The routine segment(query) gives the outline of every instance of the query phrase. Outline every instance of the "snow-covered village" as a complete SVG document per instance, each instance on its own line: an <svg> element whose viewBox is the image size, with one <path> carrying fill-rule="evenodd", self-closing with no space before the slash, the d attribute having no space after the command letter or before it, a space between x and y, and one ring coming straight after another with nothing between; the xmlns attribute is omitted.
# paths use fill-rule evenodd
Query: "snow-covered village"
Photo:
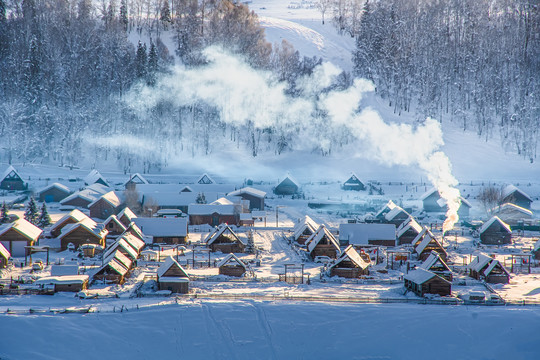
<svg viewBox="0 0 540 360"><path fill-rule="evenodd" d="M535 343L540 315L540 167L537 152L540 123L540 5L534 0L423 1L375 0L252 0L246 1L100 0L0 0L0 359L147 359L160 358L213 359L319 359L346 356L353 359L537 359Z"/></svg>

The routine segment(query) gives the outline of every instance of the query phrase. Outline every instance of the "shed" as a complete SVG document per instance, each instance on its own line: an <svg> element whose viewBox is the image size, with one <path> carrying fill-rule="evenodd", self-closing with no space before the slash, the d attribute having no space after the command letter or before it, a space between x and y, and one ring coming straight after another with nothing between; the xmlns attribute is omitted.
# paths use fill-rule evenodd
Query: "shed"
<svg viewBox="0 0 540 360"><path fill-rule="evenodd" d="M66 250L69 243L73 243L76 248L85 244L95 244L105 247L105 241L108 231L104 228L103 224L98 224L89 219L85 219L79 222L67 225L63 228L59 237L62 250Z"/></svg>
<svg viewBox="0 0 540 360"><path fill-rule="evenodd" d="M8 264L9 259L11 258L11 254L10 253L2 243L0 241L0 269L6 268Z"/></svg>
<svg viewBox="0 0 540 360"><path fill-rule="evenodd" d="M106 219L110 216L118 213L119 208L123 201L115 191L110 191L105 194L88 205L88 209L90 210L90 217L95 218L102 219Z"/></svg>
<svg viewBox="0 0 540 360"><path fill-rule="evenodd" d="M231 253L228 255L217 264L217 266L219 269L219 274L224 275L237 277L241 277L246 273L247 268L243 261L238 258L235 254Z"/></svg>
<svg viewBox="0 0 540 360"><path fill-rule="evenodd" d="M227 196L238 196L243 199L249 201L249 210L264 210L265 206L265 202L266 192L250 187L244 187L244 188L228 193Z"/></svg>
<svg viewBox="0 0 540 360"><path fill-rule="evenodd" d="M502 221L511 226L514 226L531 220L533 216L532 211L511 203L505 203L490 210L490 214L499 217Z"/></svg>
<svg viewBox="0 0 540 360"><path fill-rule="evenodd" d="M369 255L365 254L359 254L355 248L350 244L344 251L341 255L330 267L330 276L337 276L347 278L357 278L363 275L369 275L369 267L371 263Z"/></svg>
<svg viewBox="0 0 540 360"><path fill-rule="evenodd" d="M507 185L502 191L502 203L511 203L523 208L530 210L531 204L533 201L531 197L526 193L520 189L513 185Z"/></svg>
<svg viewBox="0 0 540 360"><path fill-rule="evenodd" d="M28 252L25 247L35 245L39 238L42 232L42 230L26 220L21 218L13 222L6 224L0 227L0 242L13 257L22 257L28 254Z"/></svg>
<svg viewBox="0 0 540 360"><path fill-rule="evenodd" d="M48 203L53 202L59 202L69 196L72 192L68 187L62 184L55 182L43 188L38 191L38 198L40 202L44 202Z"/></svg>
<svg viewBox="0 0 540 360"><path fill-rule="evenodd" d="M287 175L274 189L274 193L277 195L292 195L297 194L300 188L300 186L298 182L293 178L289 175Z"/></svg>
<svg viewBox="0 0 540 360"><path fill-rule="evenodd" d="M414 239L422 232L422 226L411 216L408 221L403 222L396 230L397 245L411 244Z"/></svg>
<svg viewBox="0 0 540 360"><path fill-rule="evenodd" d="M365 223L345 223L339 225L339 242L341 246L354 245L369 245L392 246L396 246L396 229L395 225L391 224Z"/></svg>
<svg viewBox="0 0 540 360"><path fill-rule="evenodd" d="M340 247L338 242L330 231L324 225L320 225L318 229L306 242L308 252L313 260L317 256L327 256L335 260L340 253Z"/></svg>
<svg viewBox="0 0 540 360"><path fill-rule="evenodd" d="M104 227L109 231L109 235L119 235L123 233L126 229L126 228L122 222L118 219L116 215L110 215L103 223Z"/></svg>
<svg viewBox="0 0 540 360"><path fill-rule="evenodd" d="M365 190L365 186L363 182L359 179L355 173L351 173L351 176L344 182L342 186L343 190L347 190L358 191Z"/></svg>
<svg viewBox="0 0 540 360"><path fill-rule="evenodd" d="M481 226L478 231L480 235L480 239L481 243L488 245L499 245L510 244L512 241L512 231L509 225L504 222L497 216L493 216L493 217Z"/></svg>
<svg viewBox="0 0 540 360"><path fill-rule="evenodd" d="M189 292L189 275L183 268L176 260L169 256L162 265L158 268L157 273L158 278L159 290L168 290L174 293L180 293L185 294Z"/></svg>
<svg viewBox="0 0 540 360"><path fill-rule="evenodd" d="M491 257L484 254L479 254L469 265L469 275L473 278L480 280L484 280L488 283L509 283L510 279L510 274L501 263L497 260Z"/></svg>
<svg viewBox="0 0 540 360"><path fill-rule="evenodd" d="M134 218L137 218L137 215L127 206L121 210L117 215L117 217L122 223L125 227L128 227L131 222L132 222Z"/></svg>
<svg viewBox="0 0 540 360"><path fill-rule="evenodd" d="M133 218L133 221L144 234L152 237L152 242L155 243L178 244L185 244L188 236L188 221L186 217L174 218L167 218L155 217L151 218L141 217Z"/></svg>
<svg viewBox="0 0 540 360"><path fill-rule="evenodd" d="M96 223L86 215L79 210L75 209L70 212L70 213L65 215L60 219L50 228L50 232L51 236L55 237L59 236L62 230L66 225L76 223L84 220L89 221Z"/></svg>
<svg viewBox="0 0 540 360"><path fill-rule="evenodd" d="M312 218L307 215L305 215L303 219L295 225L293 230L294 234L294 240L302 245L306 243L306 241L312 234L316 232L319 226Z"/></svg>
<svg viewBox="0 0 540 360"><path fill-rule="evenodd" d="M410 272L404 276L404 282L405 288L415 293L419 296L424 296L427 294L434 294L442 296L447 296L451 295L451 282L439 276L432 272L420 268Z"/></svg>
<svg viewBox="0 0 540 360"><path fill-rule="evenodd" d="M10 165L5 171L0 179L0 189L7 190L25 190L27 187L19 173L16 171L14 167Z"/></svg>
<svg viewBox="0 0 540 360"><path fill-rule="evenodd" d="M102 176L98 170L94 169L89 172L89 174L84 178L85 185L91 185L97 183L103 185L107 187L111 187L110 186L106 179Z"/></svg>
<svg viewBox="0 0 540 360"><path fill-rule="evenodd" d="M240 238L227 224L222 224L215 228L213 232L209 234L205 240L206 244L211 250L213 252L219 251L223 253L244 253L247 245L247 242Z"/></svg>
<svg viewBox="0 0 540 360"><path fill-rule="evenodd" d="M425 270L430 271L451 282L453 278L453 275L451 270L444 260L443 260L438 252L432 251L428 258L424 261L420 267Z"/></svg>
<svg viewBox="0 0 540 360"><path fill-rule="evenodd" d="M54 292L78 292L88 288L89 275L61 275L59 276L50 276L41 278L35 281L34 285L42 286L49 285L54 286Z"/></svg>

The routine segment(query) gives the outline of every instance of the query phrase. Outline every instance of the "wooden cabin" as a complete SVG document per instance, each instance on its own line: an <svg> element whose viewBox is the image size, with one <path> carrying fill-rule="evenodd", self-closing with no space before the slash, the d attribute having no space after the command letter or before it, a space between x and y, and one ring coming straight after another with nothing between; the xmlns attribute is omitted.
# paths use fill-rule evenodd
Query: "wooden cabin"
<svg viewBox="0 0 540 360"><path fill-rule="evenodd" d="M9 259L11 258L11 254L10 253L2 243L0 243L0 269L2 269L7 268Z"/></svg>
<svg viewBox="0 0 540 360"><path fill-rule="evenodd" d="M156 217L152 218L138 217L133 219L138 228L147 236L152 236L152 243L179 244L184 244L187 242L188 234L188 220L186 217L176 218L164 218Z"/></svg>
<svg viewBox="0 0 540 360"><path fill-rule="evenodd" d="M110 191L110 188L98 183L95 183L81 190L75 192L60 201L60 204L64 206L70 206L82 208L86 208L93 202L99 199L103 195Z"/></svg>
<svg viewBox="0 0 540 360"><path fill-rule="evenodd" d="M357 174L352 173L348 180L345 181L342 186L343 190L352 191L361 191L366 189L365 185L364 184L356 175Z"/></svg>
<svg viewBox="0 0 540 360"><path fill-rule="evenodd" d="M149 184L149 183L140 173L136 173L131 175L129 179L124 183L124 188L127 189L133 189L138 185L145 184Z"/></svg>
<svg viewBox="0 0 540 360"><path fill-rule="evenodd" d="M396 230L397 244L398 246L406 244L411 244L414 239L422 232L423 227L411 216L408 221L403 222Z"/></svg>
<svg viewBox="0 0 540 360"><path fill-rule="evenodd" d="M363 275L369 275L369 269L371 262L369 255L365 254L359 254L357 250L351 245L349 245L340 256L330 267L330 276L337 276L347 278L357 278Z"/></svg>
<svg viewBox="0 0 540 360"><path fill-rule="evenodd" d="M386 217L385 219L386 214L390 212L392 210L398 206L391 200L389 200L385 206L384 206L374 215L373 222L386 222Z"/></svg>
<svg viewBox="0 0 540 360"><path fill-rule="evenodd" d="M345 223L339 225L339 243L341 246L356 245L354 246L367 245L390 246L392 247L396 245L396 229L395 225L391 224L367 223Z"/></svg>
<svg viewBox="0 0 540 360"><path fill-rule="evenodd" d="M394 224L396 228L400 226L403 222L409 221L410 215L403 209L399 206L395 205L391 210L384 215L384 220L382 221L383 223Z"/></svg>
<svg viewBox="0 0 540 360"><path fill-rule="evenodd" d="M178 293L185 294L189 292L189 284L190 280L188 274L178 262L171 257L168 257L162 265L158 269L157 273L159 290L168 290L174 293Z"/></svg>
<svg viewBox="0 0 540 360"><path fill-rule="evenodd" d="M139 256L139 252L130 245L124 238L120 238L107 249L103 256L104 258L108 258L110 256L116 251L120 251L124 255L132 261L136 261Z"/></svg>
<svg viewBox="0 0 540 360"><path fill-rule="evenodd" d="M107 219L109 216L117 214L122 201L114 191L110 191L88 205L88 209L90 210L90 217L94 218L103 219Z"/></svg>
<svg viewBox="0 0 540 360"><path fill-rule="evenodd" d="M237 256L232 253L229 254L216 265L219 269L219 274L224 275L236 277L240 277L244 276L245 272L246 272L247 268L243 261L238 258Z"/></svg>
<svg viewBox="0 0 540 360"><path fill-rule="evenodd" d="M70 213L65 215L54 224L52 226L50 229L50 233L52 237L58 237L61 233L62 229L67 225L80 222L84 220L87 221L96 223L86 215L79 210L75 209L70 212Z"/></svg>
<svg viewBox="0 0 540 360"><path fill-rule="evenodd" d="M83 256L86 257L92 258L94 257L103 251L103 246L94 244L84 244L80 246L80 250L82 250Z"/></svg>
<svg viewBox="0 0 540 360"><path fill-rule="evenodd" d="M27 190L27 184L25 184L20 175L11 164L5 171L0 179L0 189L7 190Z"/></svg>
<svg viewBox="0 0 540 360"><path fill-rule="evenodd" d="M274 189L274 193L277 195L292 195L297 194L300 188L300 184L289 175L287 175L284 180L281 181Z"/></svg>
<svg viewBox="0 0 540 360"><path fill-rule="evenodd" d="M338 242L335 238L330 232L324 225L320 225L319 229L306 241L307 250L313 260L316 256L328 256L329 258L336 259L340 253L340 247Z"/></svg>
<svg viewBox="0 0 540 360"><path fill-rule="evenodd" d="M209 234L205 240L206 244L211 250L212 252L233 253L244 253L246 249L247 243L236 234L227 224L222 224L215 228L213 232Z"/></svg>
<svg viewBox="0 0 540 360"><path fill-rule="evenodd" d="M413 292L419 296L424 296L427 294L434 294L442 296L451 296L451 282L443 278L432 272L420 268L410 272L404 276L404 284L406 289Z"/></svg>
<svg viewBox="0 0 540 360"><path fill-rule="evenodd" d="M141 229L133 222L129 224L125 232L120 235L123 236L124 236L128 234L133 236L144 242L145 242L145 238L143 233Z"/></svg>
<svg viewBox="0 0 540 360"><path fill-rule="evenodd" d="M307 239L316 232L319 226L312 218L307 215L299 222L295 225L294 230L294 239L298 244L303 245L305 244Z"/></svg>
<svg viewBox="0 0 540 360"><path fill-rule="evenodd" d="M74 244L76 248L85 244L96 244L105 247L106 242L105 241L108 232L102 224L97 224L90 219L86 221L86 219L79 222L67 225L63 228L59 237L62 250L66 250L69 243Z"/></svg>
<svg viewBox="0 0 540 360"><path fill-rule="evenodd" d="M475 279L479 280L483 280L489 283L501 283L506 284L510 282L510 274L502 264L497 260L491 257L484 254L480 254L468 265L469 269L469 276Z"/></svg>
<svg viewBox="0 0 540 360"><path fill-rule="evenodd" d="M122 234L126 229L126 228L122 222L118 219L116 215L110 215L103 223L104 227L109 231L109 235L113 235L114 236Z"/></svg>
<svg viewBox="0 0 540 360"><path fill-rule="evenodd" d="M42 232L42 230L26 220L21 218L13 222L6 224L0 227L0 242L13 257L23 257L29 253L25 247L30 246L34 246L38 240Z"/></svg>
<svg viewBox="0 0 540 360"><path fill-rule="evenodd" d="M453 274L452 271L446 263L441 257L439 253L435 251L432 251L428 258L424 261L420 267L425 270L432 272L445 279L451 282L453 278Z"/></svg>
<svg viewBox="0 0 540 360"><path fill-rule="evenodd" d="M418 260L425 261L429 256L433 250L439 254L443 261L446 261L447 257L447 253L442 245L431 232L425 227L420 234L413 240L413 244L415 247L415 252L418 256Z"/></svg>
<svg viewBox="0 0 540 360"><path fill-rule="evenodd" d="M533 213L532 211L511 203L505 203L490 210L490 214L498 217L505 223L511 226L515 226L531 221L533 217Z"/></svg>
<svg viewBox="0 0 540 360"><path fill-rule="evenodd" d="M240 214L242 211L240 204L236 204L225 198L221 198L209 204L189 204L188 209L189 221L191 225L198 225L207 224L213 226L217 226L221 224L226 224L240 226Z"/></svg>
<svg viewBox="0 0 540 360"><path fill-rule="evenodd" d="M448 209L446 200L442 198L436 188L432 188L422 195L421 199L423 203L423 210L426 212L446 213ZM472 207L471 203L464 198L460 196L460 202L461 204L458 210L458 216L461 218L469 218L470 208Z"/></svg>
<svg viewBox="0 0 540 360"><path fill-rule="evenodd" d="M43 286L50 285L54 286L54 292L78 292L84 290L88 288L89 276L87 275L62 275L58 276L50 276L41 278L35 281L34 285Z"/></svg>
<svg viewBox="0 0 540 360"><path fill-rule="evenodd" d="M124 266L116 259L112 258L107 262L94 274L93 279L98 280L105 281L111 283L122 284L124 283L129 271L129 269Z"/></svg>
<svg viewBox="0 0 540 360"><path fill-rule="evenodd" d="M132 222L134 218L137 218L137 215L128 207L126 207L120 211L117 215L117 218L121 221L123 225L127 228Z"/></svg>
<svg viewBox="0 0 540 360"><path fill-rule="evenodd" d="M130 233L124 233L116 240L124 239L132 248L136 250L139 255L143 250L145 246L145 242L137 237L133 235Z"/></svg>
<svg viewBox="0 0 540 360"><path fill-rule="evenodd" d="M512 231L509 225L504 222L496 216L494 216L481 226L478 231L480 236L480 240L482 244L491 245L499 245L510 244L512 241Z"/></svg>
<svg viewBox="0 0 540 360"><path fill-rule="evenodd" d="M59 183L53 183L38 191L38 198L40 202L44 202L48 203L55 202L59 202L68 196L73 192L67 187Z"/></svg>
<svg viewBox="0 0 540 360"><path fill-rule="evenodd" d="M106 179L100 174L98 170L94 169L90 171L90 173L84 178L85 185L101 184L107 187L111 187L110 186Z"/></svg>
<svg viewBox="0 0 540 360"><path fill-rule="evenodd" d="M234 191L227 194L228 197L235 196L240 197L241 199L249 201L249 210L264 210L265 206L265 202L266 192L250 187L246 187L239 190Z"/></svg>
<svg viewBox="0 0 540 360"><path fill-rule="evenodd" d="M511 203L523 208L530 210L533 200L530 196L520 189L513 185L507 185L502 191L502 203Z"/></svg>

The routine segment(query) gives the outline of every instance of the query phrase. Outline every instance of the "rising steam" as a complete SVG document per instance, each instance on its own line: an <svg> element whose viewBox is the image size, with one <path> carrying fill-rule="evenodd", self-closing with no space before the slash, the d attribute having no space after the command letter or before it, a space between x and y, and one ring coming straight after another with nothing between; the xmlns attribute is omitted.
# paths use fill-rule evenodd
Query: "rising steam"
<svg viewBox="0 0 540 360"><path fill-rule="evenodd" d="M359 105L364 94L374 90L373 83L359 78L348 89L327 91L342 70L329 63L325 63L315 68L312 74L298 80L297 85L300 95L295 97L288 96L285 91L286 84L276 80L272 73L253 69L243 60L215 47L205 49L206 65L195 68L175 67L173 74L160 78L154 88L140 84L129 92L124 100L136 110L143 113L165 100L180 107L204 102L220 113L220 120L235 126L244 126L249 122L260 129L275 126L298 128L305 132L310 141L305 144L296 144L297 148L312 146L315 141L324 149L328 140L320 136L308 136L317 133L323 133L332 128L344 128L363 145L362 154L388 165L416 166L423 170L448 205L447 218L443 226L443 232L449 231L458 220L457 211L460 205L460 191L455 188L457 181L452 174L450 161L444 153L438 150L443 145L442 132L439 122L429 118L420 125L386 123L377 112L370 108L359 110ZM320 113L327 114L322 120Z"/></svg>

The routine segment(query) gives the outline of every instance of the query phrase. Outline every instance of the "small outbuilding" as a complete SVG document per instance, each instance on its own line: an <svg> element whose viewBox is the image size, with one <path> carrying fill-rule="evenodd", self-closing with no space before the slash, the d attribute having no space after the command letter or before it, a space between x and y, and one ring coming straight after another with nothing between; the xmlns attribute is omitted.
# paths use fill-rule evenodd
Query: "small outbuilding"
<svg viewBox="0 0 540 360"><path fill-rule="evenodd" d="M406 289L413 292L419 296L424 296L427 294L433 294L443 296L447 296L451 295L451 282L441 277L434 273L421 268L419 268L410 272L404 276L404 284Z"/></svg>
<svg viewBox="0 0 540 360"><path fill-rule="evenodd" d="M188 220L186 217L174 218L168 218L156 217L150 218L142 217L138 217L133 219L134 222L141 231L147 236L152 236L152 243L179 244L185 244L188 237Z"/></svg>
<svg viewBox="0 0 540 360"><path fill-rule="evenodd" d="M360 191L365 190L365 186L363 182L359 179L355 173L352 173L348 180L345 181L342 186L343 190L356 191Z"/></svg>
<svg viewBox="0 0 540 360"><path fill-rule="evenodd" d="M7 190L24 190L27 188L27 184L25 184L20 175L11 164L5 171L0 179L0 189Z"/></svg>
<svg viewBox="0 0 540 360"><path fill-rule="evenodd" d="M212 252L233 253L244 253L246 249L247 242L240 238L227 224L222 224L215 228L213 232L209 234L205 240L206 244L211 250Z"/></svg>
<svg viewBox="0 0 540 360"><path fill-rule="evenodd" d="M369 269L371 262L369 255L360 253L351 245L349 245L340 256L330 267L330 276L337 276L347 278L357 278L363 275L369 275Z"/></svg>
<svg viewBox="0 0 540 360"><path fill-rule="evenodd" d="M174 293L178 293L185 294L189 292L189 283L190 281L188 273L184 269L176 260L169 256L165 261L158 269L157 274L159 290L168 290Z"/></svg>
<svg viewBox="0 0 540 360"><path fill-rule="evenodd" d="M443 260L438 252L432 251L428 258L424 261L420 267L425 270L430 271L447 280L451 282L453 278L453 274L451 270L444 260Z"/></svg>
<svg viewBox="0 0 540 360"><path fill-rule="evenodd" d="M84 290L88 288L89 276L87 275L61 275L59 276L50 276L41 278L35 281L33 285L41 286L45 286L47 285L54 286L54 292L78 292Z"/></svg>
<svg viewBox="0 0 540 360"><path fill-rule="evenodd" d="M284 180L281 181L274 189L274 193L277 195L292 195L297 194L300 188L300 186L298 182L289 175L287 175Z"/></svg>
<svg viewBox="0 0 540 360"><path fill-rule="evenodd" d="M520 189L513 185L507 185L502 191L502 203L511 203L523 208L530 210L533 199L526 193Z"/></svg>
<svg viewBox="0 0 540 360"><path fill-rule="evenodd" d="M129 268L126 268L120 261L115 258L111 258L94 274L93 279L96 280L100 280L118 284L123 284L129 272Z"/></svg>
<svg viewBox="0 0 540 360"><path fill-rule="evenodd" d="M224 275L238 277L243 277L247 269L245 263L241 260L235 255L235 254L231 253L228 255L217 264L217 266L219 269L219 274Z"/></svg>
<svg viewBox="0 0 540 360"><path fill-rule="evenodd" d="M237 196L244 200L249 201L249 210L264 210L265 206L265 202L266 192L250 187L246 187L241 189L231 192L227 194L228 197L233 196Z"/></svg>
<svg viewBox="0 0 540 360"><path fill-rule="evenodd" d="M305 244L307 239L316 232L319 226L312 218L307 215L305 215L303 219L295 225L293 232L294 232L294 239L298 244L303 245Z"/></svg>
<svg viewBox="0 0 540 360"><path fill-rule="evenodd" d="M510 274L504 266L497 260L491 257L484 254L479 254L469 265L469 275L473 278L479 280L483 280L489 283L501 283L505 284L509 283L510 279Z"/></svg>
<svg viewBox="0 0 540 360"><path fill-rule="evenodd" d="M48 203L55 202L59 202L69 196L72 192L68 187L62 184L55 182L45 187L38 191L38 198L40 202L44 202Z"/></svg>
<svg viewBox="0 0 540 360"><path fill-rule="evenodd" d="M493 217L481 226L478 231L480 236L480 240L482 244L491 245L499 245L510 244L512 241L512 231L509 225L504 222L497 216L493 216Z"/></svg>
<svg viewBox="0 0 540 360"><path fill-rule="evenodd" d="M447 257L447 253L443 246L431 232L425 227L420 234L413 241L413 245L415 245L415 252L418 256L419 260L423 261L427 259L433 251L437 252L443 261L446 261Z"/></svg>
<svg viewBox="0 0 540 360"><path fill-rule="evenodd" d="M0 242L13 257L22 257L28 254L28 251L26 247L35 245L39 238L42 232L42 230L23 218L21 218L13 222L6 224L0 227Z"/></svg>
<svg viewBox="0 0 540 360"><path fill-rule="evenodd" d="M317 256L328 256L329 258L336 259L340 253L340 247L338 242L330 231L324 225L320 225L318 229L306 242L308 252L313 260Z"/></svg>

